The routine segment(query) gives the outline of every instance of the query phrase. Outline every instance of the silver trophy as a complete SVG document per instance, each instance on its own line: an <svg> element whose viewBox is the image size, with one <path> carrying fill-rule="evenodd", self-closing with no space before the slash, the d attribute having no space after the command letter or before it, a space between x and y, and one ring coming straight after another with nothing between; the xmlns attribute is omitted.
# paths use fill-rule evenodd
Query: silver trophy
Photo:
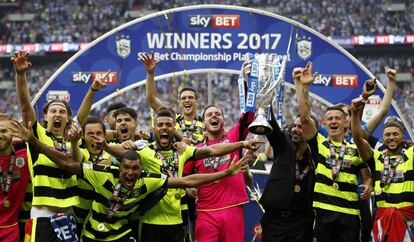
<svg viewBox="0 0 414 242"><path fill-rule="evenodd" d="M249 126L249 131L254 134L261 135L265 135L271 133L272 131L271 125L267 122L267 115L269 108L270 104L274 98L276 88L283 82L284 72L286 66L287 56L282 56L274 54L259 54L254 56L258 64L258 86L256 96L256 110L257 108L256 116L254 120Z"/></svg>

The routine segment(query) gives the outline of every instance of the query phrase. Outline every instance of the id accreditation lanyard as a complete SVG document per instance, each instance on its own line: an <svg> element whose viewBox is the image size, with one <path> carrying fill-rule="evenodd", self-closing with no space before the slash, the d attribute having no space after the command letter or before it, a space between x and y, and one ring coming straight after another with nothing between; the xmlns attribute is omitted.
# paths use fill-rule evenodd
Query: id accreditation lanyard
<svg viewBox="0 0 414 242"><path fill-rule="evenodd" d="M304 178L307 175L311 168L309 164L304 168L302 172L300 172L299 166L299 162L296 158L295 160L295 175L296 183L294 187L294 192L298 193L299 192L301 191L301 188L299 184Z"/></svg>
<svg viewBox="0 0 414 242"><path fill-rule="evenodd" d="M162 172L170 177L178 177L178 170L179 162L178 151L174 148L172 149L173 153L173 162L168 162L167 158L165 157L160 148L154 145L155 147L156 157L162 161L162 166L161 168Z"/></svg>
<svg viewBox="0 0 414 242"><path fill-rule="evenodd" d="M396 158L395 161L390 163L390 156L388 150L384 151L384 159L383 170L381 176L380 188L381 187L383 187L391 183L394 177L395 173L395 168L399 165L403 158L405 151L405 149L402 149Z"/></svg>
<svg viewBox="0 0 414 242"><path fill-rule="evenodd" d="M9 193L11 186L13 175L13 170L16 158L16 155L14 150L13 147L12 148L9 161L7 173L2 171L2 167L0 164L0 179L1 189L2 189L5 196Z"/></svg>
<svg viewBox="0 0 414 242"><path fill-rule="evenodd" d="M308 165L304 168L302 172L301 173L299 167L299 163L297 160L295 163L295 176L297 183L303 180L306 175L307 175L310 170L310 165Z"/></svg>
<svg viewBox="0 0 414 242"><path fill-rule="evenodd" d="M114 189L111 200L110 199L109 206L109 210L107 216L109 219L113 217L117 211L121 208L126 200L127 199L128 199L131 193L131 191L129 191L126 193L120 196L121 187L122 187L121 183L117 183L117 184Z"/></svg>
<svg viewBox="0 0 414 242"><path fill-rule="evenodd" d="M61 142L59 142L59 140L52 134L48 132L47 131L47 135L53 140L54 148L54 149L65 153L66 155L67 153L67 149L66 142L63 136Z"/></svg>
<svg viewBox="0 0 414 242"><path fill-rule="evenodd" d="M328 141L330 152L330 156L332 175L332 180L335 181L339 173L342 166L343 161L346 149L346 145L345 141L343 141L341 147L338 158L336 158L336 149L333 143L329 140ZM334 187L336 183L334 181Z"/></svg>
<svg viewBox="0 0 414 242"><path fill-rule="evenodd" d="M195 119L192 120L191 125L187 128L186 124L185 123L184 117L181 117L178 121L178 122L183 133L185 132L188 136L188 138L190 138L194 139L194 137L193 133L195 132L195 128L197 120Z"/></svg>

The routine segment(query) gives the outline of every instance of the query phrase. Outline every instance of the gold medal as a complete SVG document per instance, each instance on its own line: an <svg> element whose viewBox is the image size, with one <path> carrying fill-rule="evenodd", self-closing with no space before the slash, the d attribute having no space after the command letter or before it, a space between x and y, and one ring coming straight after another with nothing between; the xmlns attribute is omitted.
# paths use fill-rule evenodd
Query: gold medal
<svg viewBox="0 0 414 242"><path fill-rule="evenodd" d="M375 191L375 195L378 196L382 194L382 190L377 190L379 191Z"/></svg>
<svg viewBox="0 0 414 242"><path fill-rule="evenodd" d="M301 187L300 186L296 184L294 187L294 191L295 193L299 193L301 191Z"/></svg>
<svg viewBox="0 0 414 242"><path fill-rule="evenodd" d="M102 223L101 222L98 226L98 230L100 231L104 231L105 227L106 226Z"/></svg>
<svg viewBox="0 0 414 242"><path fill-rule="evenodd" d="M10 207L10 201L6 199L6 200L3 201L3 206L7 208Z"/></svg>
<svg viewBox="0 0 414 242"><path fill-rule="evenodd" d="M334 182L333 185L332 185L335 190L338 190L339 188L339 187L338 183Z"/></svg>
<svg viewBox="0 0 414 242"><path fill-rule="evenodd" d="M176 192L178 193L175 193L174 197L176 197L174 198L178 200L182 198L181 197L180 193Z"/></svg>

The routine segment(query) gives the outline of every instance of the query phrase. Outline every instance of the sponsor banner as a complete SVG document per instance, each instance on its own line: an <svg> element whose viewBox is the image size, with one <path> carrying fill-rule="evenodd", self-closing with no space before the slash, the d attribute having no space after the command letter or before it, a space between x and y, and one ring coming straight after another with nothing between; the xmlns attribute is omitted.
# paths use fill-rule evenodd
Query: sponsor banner
<svg viewBox="0 0 414 242"><path fill-rule="evenodd" d="M374 114L378 111L381 103L381 97L377 95L373 95L369 97L366 103L365 107L363 111L362 121L366 123L370 120L373 115Z"/></svg>
<svg viewBox="0 0 414 242"><path fill-rule="evenodd" d="M40 111L46 100L46 95L49 90L67 90L71 97L71 105L75 114L92 81L110 69L113 75L106 80L112 84L96 93L94 101L95 105L128 89L144 83L146 78L146 69L137 57L144 52L152 52L160 61L156 70L156 76L191 71L196 72L233 71L238 74L247 53L274 53L280 55L290 54L286 69L286 84L293 83L291 76L293 68L299 66L304 67L308 61L313 61L313 70L322 74L309 89L327 104L342 102L350 104L352 99L360 95L365 81L373 76L354 58L331 40L313 30L294 21L265 11L248 8L220 5L199 5L162 11L129 22L107 33L88 45L84 43L71 48L86 47L71 58L52 76L40 91L33 103ZM70 47L63 44L52 43L48 46L50 51L62 51ZM375 44L375 37L363 36L363 38L352 38L352 42L364 43L368 40ZM376 95L383 96L382 88L378 88ZM398 115L395 109L391 108L390 115ZM381 127L376 130L382 131ZM379 133L374 134L379 137Z"/></svg>
<svg viewBox="0 0 414 242"><path fill-rule="evenodd" d="M350 36L332 36L328 38L344 48L351 48L356 45L389 45L410 44L414 44L414 34L410 34L408 35L380 35L366 36L362 35ZM86 42L61 42L59 43L37 43L15 44L6 44L0 45L0 54L10 54L19 50L22 49L31 53L44 52L75 52L84 49L90 43ZM239 15L194 15L189 18L189 27L196 29L215 29L240 28L240 19ZM261 36L253 35L253 37L241 35L239 39L247 43L250 39L261 38L265 42L275 40L276 36L269 36L265 35ZM128 46L130 43L127 39L123 39L119 44L120 51L128 51ZM159 41L158 39L163 37L153 37L154 46ZM228 41L228 35L226 35L223 41ZM247 47L246 43L242 43L241 47ZM180 57L177 56L169 58L177 59ZM203 43L200 45L205 47L207 43ZM214 34L212 38L216 38L218 36ZM188 41L193 41L190 36ZM205 40L205 36L202 36L203 40ZM250 46L257 46L254 44ZM127 53L123 54L126 56Z"/></svg>
<svg viewBox="0 0 414 242"><path fill-rule="evenodd" d="M72 75L72 82L79 83L84 83L86 84L90 82L91 83L96 80L98 79L99 80L100 79L102 83L107 84L115 84L117 80L117 73L115 72L110 72L108 73L104 71L96 72L97 71L93 72L73 72ZM105 75L108 74L107 76Z"/></svg>
<svg viewBox="0 0 414 242"><path fill-rule="evenodd" d="M46 101L48 102L52 100L58 99L59 100L63 100L69 102L70 100L70 93L66 90L49 90L46 95Z"/></svg>
<svg viewBox="0 0 414 242"><path fill-rule="evenodd" d="M313 85L317 86L334 87L350 87L354 88L358 87L358 75L346 74L335 74L331 75L327 74L318 74L315 79L313 83Z"/></svg>

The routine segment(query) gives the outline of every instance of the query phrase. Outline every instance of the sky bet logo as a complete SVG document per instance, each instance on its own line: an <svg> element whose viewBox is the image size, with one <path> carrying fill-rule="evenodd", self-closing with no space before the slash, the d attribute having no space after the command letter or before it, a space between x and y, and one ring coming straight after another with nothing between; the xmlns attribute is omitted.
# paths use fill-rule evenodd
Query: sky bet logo
<svg viewBox="0 0 414 242"><path fill-rule="evenodd" d="M358 76L356 75L341 75L337 74L329 75L328 75L321 74L317 75L313 83L313 85L320 86L324 86L343 87L357 87L358 85Z"/></svg>
<svg viewBox="0 0 414 242"><path fill-rule="evenodd" d="M190 27L201 28L239 28L240 24L240 16L238 15L218 14L216 15L189 15L189 25Z"/></svg>
<svg viewBox="0 0 414 242"><path fill-rule="evenodd" d="M97 79L101 79L104 78L107 73L108 72L72 72L72 80L73 82L82 83L87 83L91 82L91 83ZM116 82L117 77L116 72L109 72L108 76L104 79L103 79L102 83L107 84L115 84Z"/></svg>

